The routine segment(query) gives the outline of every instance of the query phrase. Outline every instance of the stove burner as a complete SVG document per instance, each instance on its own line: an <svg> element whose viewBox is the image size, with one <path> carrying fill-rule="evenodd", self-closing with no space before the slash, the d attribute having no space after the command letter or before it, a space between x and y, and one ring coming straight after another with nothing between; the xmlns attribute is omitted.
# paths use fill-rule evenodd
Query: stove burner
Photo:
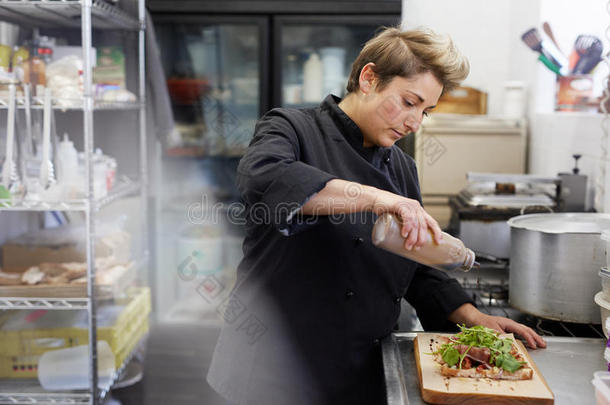
<svg viewBox="0 0 610 405"><path fill-rule="evenodd" d="M472 285L465 286L465 289L470 293L479 310L490 315L506 317L528 326L535 330L539 335L544 336L581 337L586 338L605 338L600 324L583 324L551 320L541 318L524 313L511 307L508 302L508 289L506 286L494 285L479 285L476 287Z"/></svg>
<svg viewBox="0 0 610 405"><path fill-rule="evenodd" d="M479 295L482 301L492 300L506 302L508 301L508 289L501 286L490 286L486 288L479 292Z"/></svg>

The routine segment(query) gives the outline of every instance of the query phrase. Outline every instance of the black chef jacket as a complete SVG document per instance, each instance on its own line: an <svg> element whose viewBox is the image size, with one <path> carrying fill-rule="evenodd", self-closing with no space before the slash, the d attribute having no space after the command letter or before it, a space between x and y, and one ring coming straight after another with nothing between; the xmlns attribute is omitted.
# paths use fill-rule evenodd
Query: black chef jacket
<svg viewBox="0 0 610 405"><path fill-rule="evenodd" d="M258 121L252 141L238 168L238 187L246 207L246 235L243 248L244 258L239 266L236 286L224 307L225 321L208 376L211 385L231 401L242 404L381 404L385 395L378 340L391 333L399 318L401 297L405 298L415 309L426 330L446 330L448 315L470 299L455 280L440 272L375 247L370 241L375 215L371 212L317 217L296 214L299 208L331 179L337 178L371 186L421 201L415 162L397 147L363 147L363 136L359 128L337 105L340 99L329 95L318 107L309 109L273 109Z"/></svg>

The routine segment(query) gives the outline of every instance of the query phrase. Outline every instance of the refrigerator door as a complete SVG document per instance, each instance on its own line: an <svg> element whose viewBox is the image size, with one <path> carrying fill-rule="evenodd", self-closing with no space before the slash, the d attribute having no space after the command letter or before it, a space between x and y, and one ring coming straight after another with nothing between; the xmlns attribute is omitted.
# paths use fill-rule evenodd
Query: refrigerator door
<svg viewBox="0 0 610 405"><path fill-rule="evenodd" d="M268 20L263 17L218 17L159 15L154 18L170 95L178 131L166 141L166 154L174 156L237 156L242 154L250 139L257 119L268 104L263 89L266 85L263 80L268 58Z"/></svg>
<svg viewBox="0 0 610 405"><path fill-rule="evenodd" d="M380 27L395 25L399 22L400 16L380 15L374 16L285 16L274 18L274 48L277 52L274 61L274 81L273 106L302 107L318 105L329 93L341 97L345 96L347 79L351 70L351 66L366 41L373 37Z"/></svg>

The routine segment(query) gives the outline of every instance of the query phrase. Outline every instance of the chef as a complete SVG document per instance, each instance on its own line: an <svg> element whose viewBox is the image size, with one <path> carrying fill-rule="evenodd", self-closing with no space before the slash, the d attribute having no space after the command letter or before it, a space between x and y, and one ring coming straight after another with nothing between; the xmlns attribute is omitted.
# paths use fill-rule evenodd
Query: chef
<svg viewBox="0 0 610 405"><path fill-rule="evenodd" d="M258 121L252 141L238 167L238 185L246 210L246 235L236 285L221 309L225 321L208 374L208 383L232 404L381 404L386 402L379 342L396 326L403 297L415 308L424 329L434 331L454 330L455 324L482 325L504 332L513 332L523 337L531 348L546 346L544 342L532 329L509 319L482 314L453 277L377 248L371 242L371 229L378 214L390 212L402 218L406 249L419 249L430 231L438 241L442 233L436 221L423 209L415 162L393 143L417 130L423 118L434 108L441 94L457 86L468 74L469 63L448 38L425 29L405 31L389 27L367 42L353 64L344 99L329 95L316 109L273 109Z"/></svg>

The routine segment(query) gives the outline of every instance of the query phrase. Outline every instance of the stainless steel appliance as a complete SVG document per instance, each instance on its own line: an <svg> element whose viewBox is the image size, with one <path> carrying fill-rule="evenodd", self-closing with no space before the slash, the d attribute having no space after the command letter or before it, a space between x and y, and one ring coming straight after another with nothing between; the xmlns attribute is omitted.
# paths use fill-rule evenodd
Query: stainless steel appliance
<svg viewBox="0 0 610 405"><path fill-rule="evenodd" d="M413 145L405 147L416 159L424 206L444 229L448 224L451 214L449 199L456 196L468 185L466 176L468 172L525 173L526 166L527 122L523 119L498 116L447 114L437 113L424 120L420 129L416 134Z"/></svg>
<svg viewBox="0 0 610 405"><path fill-rule="evenodd" d="M598 273L605 261L604 251L605 246L600 238L600 233L605 229L610 229L610 214L582 213L558 213L554 214L531 214L512 218L507 222L511 228L510 270L509 285L509 302L511 306L524 312L544 318L581 323L599 323L599 307L593 302L593 296L601 289Z"/></svg>
<svg viewBox="0 0 610 405"><path fill-rule="evenodd" d="M556 177L547 177L527 175L484 173L468 173L466 177L469 184L455 197L450 198L449 203L452 210L451 228L467 246L481 256L504 259L508 259L510 252L510 228L506 221L511 218L519 215L526 211L530 213L543 212L551 212L558 209L559 201L560 179Z"/></svg>

